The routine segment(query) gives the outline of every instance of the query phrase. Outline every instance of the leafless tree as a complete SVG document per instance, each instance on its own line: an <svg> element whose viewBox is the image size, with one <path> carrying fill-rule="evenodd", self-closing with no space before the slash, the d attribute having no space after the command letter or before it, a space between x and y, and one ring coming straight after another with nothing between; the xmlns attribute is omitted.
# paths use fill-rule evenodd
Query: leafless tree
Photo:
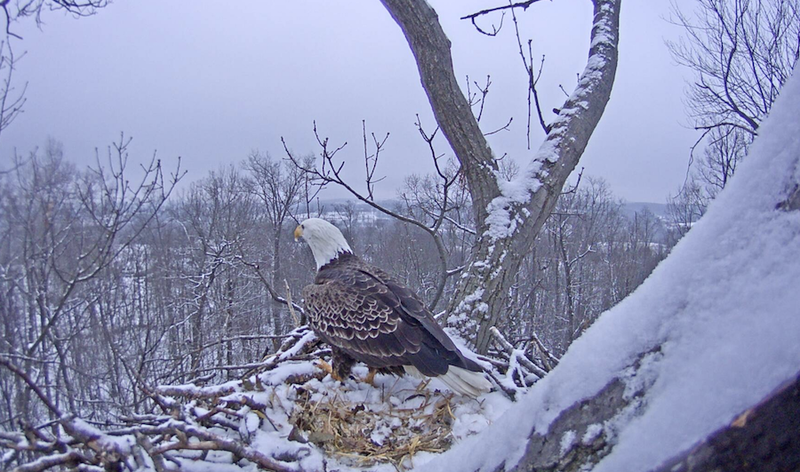
<svg viewBox="0 0 800 472"><path fill-rule="evenodd" d="M108 0L26 0L22 1L0 0L0 8L2 8L5 15L6 23L6 34L21 39L19 36L12 32L11 27L14 22L27 17L33 17L40 26L42 22L41 16L43 12L51 10L63 10L74 16L90 16L95 14L98 10L107 6L109 2Z"/></svg>
<svg viewBox="0 0 800 472"><path fill-rule="evenodd" d="M706 196L711 200L725 187L735 172L738 165L746 154L752 138L750 134L738 128L718 128L710 132L708 136L709 140L703 152L703 157L697 164L695 175L703 185Z"/></svg>
<svg viewBox="0 0 800 472"><path fill-rule="evenodd" d="M693 18L675 7L674 21L684 29L687 36L677 43L669 43L674 58L695 72L696 80L690 89L689 106L698 129L707 130L718 128L738 128L755 135L761 122L768 113L781 87L791 74L800 52L800 4L795 0L763 0L754 2L745 0L722 1L718 0L701 0Z"/></svg>
<svg viewBox="0 0 800 472"><path fill-rule="evenodd" d="M724 187L758 131L759 125L768 114L781 88L792 72L800 54L800 3L796 0L700 0L691 15L673 5L673 21L685 31L685 35L680 41L667 43L674 58L693 72L695 77L688 90L687 105L694 127L702 133L692 149L692 163L695 149L703 148L703 157L695 162L697 177L704 187L705 199L713 198L720 189Z"/></svg>
<svg viewBox="0 0 800 472"><path fill-rule="evenodd" d="M511 292L511 311L521 314L517 317L509 317L500 321L496 327L509 335L507 339L518 347L532 348L534 338L556 357L564 353L571 343L604 311L613 306L633 291L666 254L665 236L659 220L651 213L641 211L627 216L622 203L612 193L603 180L584 177L579 188L562 195L531 250L524 257Z"/></svg>
<svg viewBox="0 0 800 472"><path fill-rule="evenodd" d="M21 112L26 100L25 95L27 85L22 86L21 90L17 91L13 83L13 77L19 58L15 56L9 41L2 41L0 44L0 76L2 76L2 84L0 84L0 135L18 116Z"/></svg>
<svg viewBox="0 0 800 472"><path fill-rule="evenodd" d="M115 261L134 248L134 242L159 211L180 177L180 173L165 176L160 161L154 159L144 167L139 184L131 183L126 169L128 140L123 137L109 149L108 160L104 162L98 157L97 167L80 173L64 159L60 143L50 140L42 153L35 151L24 161L18 160L14 171L4 177L0 199L3 217L2 283L4 298L3 320L4 338L0 357L30 374L57 408L77 414L91 412L92 408L82 402L88 389L105 389L108 378L86 361L86 356L113 354L113 345L100 344L101 338L85 336L98 326L91 324L101 306L96 283L109 273ZM16 415L24 421L40 420L42 411L33 404L23 381L11 369L0 371L7 385L14 385L7 407L13 406L8 418ZM110 351L101 352L100 345L105 345Z"/></svg>
<svg viewBox="0 0 800 472"><path fill-rule="evenodd" d="M240 253L239 249L255 226L254 200L247 190L247 182L238 170L232 166L212 173L209 177L193 185L189 191L186 200L175 208L175 219L185 227L184 259L187 263L187 270L184 274L192 295L184 300L190 332L188 337L191 348L190 370L195 377L206 364L202 361L211 362L202 348L209 340L209 324L224 327L214 334L220 337L230 337L232 333L232 318L229 307L236 297L234 266Z"/></svg>
<svg viewBox="0 0 800 472"><path fill-rule="evenodd" d="M356 252L360 253L358 246L359 241L357 231L357 226L359 222L359 210L355 202L351 200L349 200L343 203L335 203L333 209L337 217L337 221L340 223L342 232L345 237L349 242L351 246Z"/></svg>
<svg viewBox="0 0 800 472"><path fill-rule="evenodd" d="M13 83L13 76L21 56L15 56L12 40L20 40L23 39L12 31L12 23L26 17L34 17L37 24L42 25L41 15L44 10L64 10L75 16L86 16L93 15L99 9L107 6L109 0L28 0L22 1L0 0L0 6L5 16L5 38L0 41L0 106L0 133L10 125L22 111L26 100L25 94L28 84L18 86Z"/></svg>
<svg viewBox="0 0 800 472"><path fill-rule="evenodd" d="M271 242L271 257L270 281L273 290L282 290L284 277L281 268L281 260L285 255L281 250L281 245L286 239L285 224L290 221L301 200L306 182L306 177L300 169L286 161L275 160L268 154L255 151L247 159L244 164L249 176L248 190L260 204L267 223L266 228L269 233ZM283 315L279 309L271 314L275 324L274 334L282 334L285 330ZM307 157L304 165L310 165Z"/></svg>
<svg viewBox="0 0 800 472"><path fill-rule="evenodd" d="M472 199L475 225L476 243L467 272L450 304L450 319L479 352L486 353L490 344L490 328L508 314L509 294L523 255L529 252L538 233L556 202L565 181L576 165L608 101L616 72L619 11L619 1L594 0L594 17L589 59L574 92L559 109L556 118L546 126L547 135L536 156L513 185L506 184L496 177L499 166L455 77L450 52L450 43L440 25L435 12L425 2L410 0L385 0L384 4L403 31L416 60L420 75L438 124L458 159Z"/></svg>
<svg viewBox="0 0 800 472"><path fill-rule="evenodd" d="M674 197L670 197L667 205L668 219L670 224L669 233L670 245L674 245L679 240L690 230L693 224L697 222L704 213L708 203L708 196L701 184L696 178L692 177L690 179Z"/></svg>

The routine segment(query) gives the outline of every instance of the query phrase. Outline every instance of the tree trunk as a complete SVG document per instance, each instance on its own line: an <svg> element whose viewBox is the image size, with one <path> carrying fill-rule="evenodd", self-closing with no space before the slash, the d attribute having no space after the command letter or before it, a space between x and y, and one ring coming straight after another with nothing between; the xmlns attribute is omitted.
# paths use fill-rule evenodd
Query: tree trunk
<svg viewBox="0 0 800 472"><path fill-rule="evenodd" d="M656 469L657 472L707 472L733 470L760 472L796 471L800 469L800 374L777 389L756 405L745 411L727 427L722 428L697 445L679 454ZM558 439L571 432L578 438L591 438L587 433L593 425L602 424L635 409L644 390L626 394L624 383L616 378L596 395L562 412L545 435L534 433L530 436L527 449L523 457L510 472L566 472L586 470L587 464L595 464L611 451L612 445L605 432L598 434L588 441L575 441L571 447L563 449Z"/></svg>
<svg viewBox="0 0 800 472"><path fill-rule="evenodd" d="M485 221L488 209L477 202L487 202L499 194L499 188L493 172L498 170L498 165L467 100L460 88L454 72L450 48L451 44L438 21L438 15L425 0L382 0L383 4L401 28L415 57L423 87L427 95L437 122L465 171L473 201L476 221Z"/></svg>
<svg viewBox="0 0 800 472"><path fill-rule="evenodd" d="M450 306L448 323L456 327L465 339L470 340L479 353L486 353L490 339L489 329L508 311L510 293L522 256L529 252L537 235L554 206L566 180L575 167L603 113L611 92L616 71L620 0L594 0L594 16L588 62L575 90L562 106L545 139L528 167L516 181L509 183L497 175L498 166L466 99L458 86L453 69L449 42L440 25L435 11L423 0L382 0L385 6L404 32L416 60L423 85L438 123L462 166L472 198L477 237L470 264L464 273Z"/></svg>
<svg viewBox="0 0 800 472"><path fill-rule="evenodd" d="M688 451L680 454L657 469L656 472L709 472L729 470L760 472L800 471L800 374L792 380L780 387L757 405L743 413L730 425L717 431L704 441Z"/></svg>
<svg viewBox="0 0 800 472"><path fill-rule="evenodd" d="M470 456L458 470L557 471L635 471L798 470L800 386L796 281L800 278L800 174L800 138L796 113L800 100L800 77L793 78L780 94L784 102L777 103L738 174L705 215L637 291L603 315L572 345L556 367L481 435L454 446L447 457L430 462L429 471L448 459ZM500 443L509 445L506 451L497 452Z"/></svg>

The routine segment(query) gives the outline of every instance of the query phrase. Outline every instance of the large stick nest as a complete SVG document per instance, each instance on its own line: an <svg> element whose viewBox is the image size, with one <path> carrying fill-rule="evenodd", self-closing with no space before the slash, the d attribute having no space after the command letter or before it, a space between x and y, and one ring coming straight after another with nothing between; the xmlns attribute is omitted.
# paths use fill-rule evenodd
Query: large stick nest
<svg viewBox="0 0 800 472"><path fill-rule="evenodd" d="M498 413L496 400L487 404L436 391L414 379L378 375L376 387L349 379L342 384L333 380L315 365L316 360L329 357L330 353L307 327L301 327L290 333L280 350L254 366L243 366L249 370L241 379L206 386L200 382L181 385L140 386L152 403L146 412L118 417L114 425L95 425L70 415L60 415L57 429L49 422L23 431L0 434L0 468L18 467L25 470L72 469L168 472L203 467L215 470L223 464L230 470L267 470L281 472L302 472L334 470L341 464L349 468L370 468L390 463L399 470L413 465L412 460L420 452L440 453L446 451L453 441L480 430ZM364 377L367 366L355 366L354 377ZM27 379L23 371L18 376Z"/></svg>
<svg viewBox="0 0 800 472"><path fill-rule="evenodd" d="M417 453L423 451L439 453L448 449L452 442L451 433L454 416L451 410L451 395L434 394L430 392L414 393L403 401L393 397L384 403L375 404L365 403L354 403L337 394L325 396L317 401L310 391L301 391L296 400L297 407L290 420L296 429L303 431L309 441L316 444L330 454L360 467L389 462L400 468L406 459L410 459Z"/></svg>

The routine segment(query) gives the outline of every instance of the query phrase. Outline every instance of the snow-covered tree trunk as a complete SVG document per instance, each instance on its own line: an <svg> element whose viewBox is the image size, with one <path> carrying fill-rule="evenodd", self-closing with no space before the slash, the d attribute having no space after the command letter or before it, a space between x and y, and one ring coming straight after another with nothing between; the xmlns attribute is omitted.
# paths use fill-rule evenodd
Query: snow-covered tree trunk
<svg viewBox="0 0 800 472"><path fill-rule="evenodd" d="M453 68L449 42L439 23L435 11L423 0L382 0L403 31L415 56L422 81L438 123L460 162L470 190L475 215L477 240L471 263L463 274L456 295L451 302L449 323L458 328L465 339L471 340L477 352L486 353L490 339L489 330L506 311L509 301L509 293L523 256L530 250L537 235L554 206L566 180L577 164L608 102L616 72L620 0L594 0L594 15L588 61L575 89L560 109L545 139L524 172L514 181L508 182L498 173L498 164L482 133L465 96L458 86Z"/></svg>
<svg viewBox="0 0 800 472"><path fill-rule="evenodd" d="M800 76L788 82L738 173L701 219L637 291L602 315L569 349L558 365L488 429L456 446L419 470L440 470L445 463L450 471L575 471L798 470L800 439L797 416L800 403L800 356L797 281L800 275L800 124L795 111L800 107Z"/></svg>

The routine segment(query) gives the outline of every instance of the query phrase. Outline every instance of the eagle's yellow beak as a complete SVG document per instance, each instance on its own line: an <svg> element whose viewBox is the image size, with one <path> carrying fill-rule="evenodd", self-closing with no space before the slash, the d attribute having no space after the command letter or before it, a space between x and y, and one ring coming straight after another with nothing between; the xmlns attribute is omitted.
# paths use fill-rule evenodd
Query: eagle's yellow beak
<svg viewBox="0 0 800 472"><path fill-rule="evenodd" d="M303 229L302 225L298 225L295 230L294 233L294 238L296 242L298 241L301 236L302 238L303 233Z"/></svg>

